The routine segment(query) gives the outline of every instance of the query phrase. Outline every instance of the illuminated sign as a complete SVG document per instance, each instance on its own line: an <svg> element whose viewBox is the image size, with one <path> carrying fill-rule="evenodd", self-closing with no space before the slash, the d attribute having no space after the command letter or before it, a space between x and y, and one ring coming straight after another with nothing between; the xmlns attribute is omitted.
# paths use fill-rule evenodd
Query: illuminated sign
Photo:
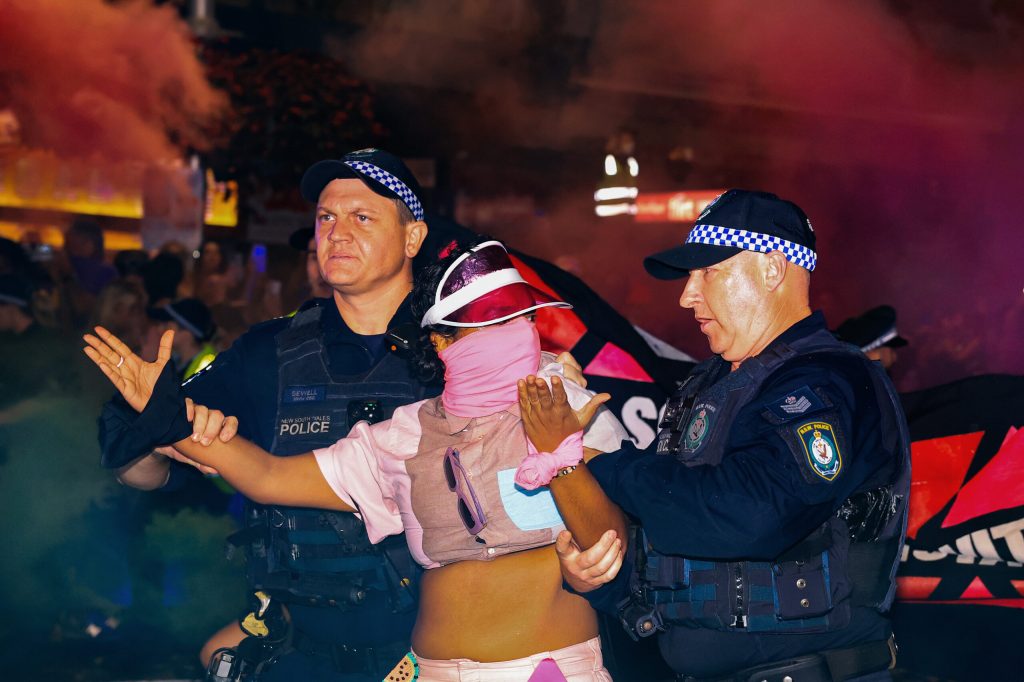
<svg viewBox="0 0 1024 682"><path fill-rule="evenodd" d="M64 226L49 224L26 224L0 221L0 237L22 243L45 244L55 248L63 248L64 242ZM103 230L105 250L112 252L141 249L143 245L139 233L111 230Z"/></svg>
<svg viewBox="0 0 1024 682"><path fill-rule="evenodd" d="M143 189L146 173L142 164L120 163L104 163L96 160L62 159L52 152L15 148L0 152L0 206L122 218L140 219L144 217ZM237 226L238 187L234 181L220 182L207 170L204 218L205 224L229 227Z"/></svg>
<svg viewBox="0 0 1024 682"><path fill-rule="evenodd" d="M204 216L204 221L206 225L233 227L237 226L238 218L238 185L236 181L216 181L212 171L208 169L206 173L206 196Z"/></svg>
<svg viewBox="0 0 1024 682"><path fill-rule="evenodd" d="M705 207L724 191L724 189L712 190L688 190L679 192L663 193L640 193L636 200L636 209L635 218L636 222L694 222Z"/></svg>
<svg viewBox="0 0 1024 682"><path fill-rule="evenodd" d="M17 149L0 155L0 206L139 219L142 213L141 168L127 164L104 164L82 160L62 160L51 152Z"/></svg>

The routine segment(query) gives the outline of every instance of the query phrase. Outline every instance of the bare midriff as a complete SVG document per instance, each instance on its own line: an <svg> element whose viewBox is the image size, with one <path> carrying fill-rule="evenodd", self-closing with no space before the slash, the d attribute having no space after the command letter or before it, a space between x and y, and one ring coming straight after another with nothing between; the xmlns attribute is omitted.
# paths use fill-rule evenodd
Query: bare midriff
<svg viewBox="0 0 1024 682"><path fill-rule="evenodd" d="M430 659L464 658L484 662L511 660L584 642L598 635L597 621L594 612L583 598L563 590L558 559L553 545L502 556L492 561L465 561L426 571L421 584L421 601L417 620L412 637L412 646L417 654Z"/></svg>

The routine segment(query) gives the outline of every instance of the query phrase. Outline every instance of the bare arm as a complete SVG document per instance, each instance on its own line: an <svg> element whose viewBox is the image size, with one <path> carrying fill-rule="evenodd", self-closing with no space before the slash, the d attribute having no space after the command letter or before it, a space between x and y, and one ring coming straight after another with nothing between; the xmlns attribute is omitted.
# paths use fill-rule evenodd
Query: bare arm
<svg viewBox="0 0 1024 682"><path fill-rule="evenodd" d="M119 468L116 475L119 482L125 485L147 491L158 489L166 485L171 475L172 460L192 466L205 475L218 475L218 471L212 467L200 463L186 456L173 447L162 447ZM218 411L211 411L211 417L204 431L197 431L204 444L208 444L217 438L225 442L233 438L237 431L238 419L232 416L225 417Z"/></svg>
<svg viewBox="0 0 1024 682"><path fill-rule="evenodd" d="M607 497L583 462L572 473L554 478L549 486L563 519L580 547L588 548L597 543L606 530L613 530L625 543L628 533L628 528L625 516L619 507Z"/></svg>
<svg viewBox="0 0 1024 682"><path fill-rule="evenodd" d="M159 489L166 484L170 476L170 461L167 457L156 452L152 452L118 469L116 475L119 482L125 485L142 490L150 491Z"/></svg>
<svg viewBox="0 0 1024 682"><path fill-rule="evenodd" d="M208 437L207 426L211 421L211 414L215 414L214 421L223 421L223 415L186 399L189 420L193 423L194 434L171 445L179 452L198 463L217 469L227 481L256 502L294 506L306 506L351 511L355 511L336 496L326 481L312 453L289 457L277 458L247 440L235 438L228 442ZM156 362L146 363L114 335L101 327L96 327L97 336L86 335L86 354L115 386L132 408L141 412L149 401L161 372L170 358L173 332L169 331L162 336ZM143 467L160 467L152 460Z"/></svg>
<svg viewBox="0 0 1024 682"><path fill-rule="evenodd" d="M589 547L596 543L606 531L613 530L624 543L627 535L627 522L621 509L610 500L587 469L583 462L572 473L554 478L549 487L564 521L581 547ZM582 429L593 417L597 409L607 398L606 394L596 396L577 413L570 406L560 378L556 376L551 378L551 390L543 379L531 376L519 383L520 410L527 434L538 451L551 452L568 436ZM598 452L587 448L584 459L589 459Z"/></svg>
<svg viewBox="0 0 1024 682"><path fill-rule="evenodd" d="M207 446L190 438L176 442L174 447L189 458L218 470L223 478L252 500L262 504L310 507L352 512L356 511L337 496L326 481L312 452L288 457L276 457L244 438L236 437L226 443L216 439ZM202 419L208 408L194 405L196 422Z"/></svg>

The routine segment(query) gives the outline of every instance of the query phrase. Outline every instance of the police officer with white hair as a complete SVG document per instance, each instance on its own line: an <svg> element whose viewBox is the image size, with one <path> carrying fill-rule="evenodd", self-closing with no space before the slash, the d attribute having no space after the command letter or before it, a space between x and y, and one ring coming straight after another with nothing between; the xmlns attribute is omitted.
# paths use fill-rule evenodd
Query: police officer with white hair
<svg viewBox="0 0 1024 682"><path fill-rule="evenodd" d="M703 212L682 244L646 258L645 269L659 279L687 278L679 306L692 311L714 355L694 369L667 405L657 439L644 451L631 446L597 457L564 479L595 480L615 503L639 521L640 532L628 542L608 531L593 547L580 550L566 531L557 545L565 581L600 609L616 614L633 637L657 636L662 655L681 680L800 682L888 679L895 655L888 612L895 593L895 575L905 534L910 473L909 438L896 392L881 367L868 361L858 348L838 342L827 329L823 315L809 309L809 278L816 265L815 234L804 212L792 203L763 192L728 190Z"/></svg>

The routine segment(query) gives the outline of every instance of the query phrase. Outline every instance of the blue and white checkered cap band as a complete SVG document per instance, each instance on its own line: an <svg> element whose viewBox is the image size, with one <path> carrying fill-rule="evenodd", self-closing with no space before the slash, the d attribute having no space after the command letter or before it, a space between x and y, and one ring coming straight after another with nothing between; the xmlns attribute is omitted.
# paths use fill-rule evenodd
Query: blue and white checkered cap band
<svg viewBox="0 0 1024 682"><path fill-rule="evenodd" d="M770 235L749 231L704 224L695 224L685 243L695 243L719 246L727 246L752 251L766 253L779 250L791 262L810 271L815 269L817 257L813 249Z"/></svg>
<svg viewBox="0 0 1024 682"><path fill-rule="evenodd" d="M397 195L410 210L416 220L424 220L424 211L416 194L405 184L395 176L372 164L362 161L345 161L344 163L358 172L375 180L385 186Z"/></svg>

